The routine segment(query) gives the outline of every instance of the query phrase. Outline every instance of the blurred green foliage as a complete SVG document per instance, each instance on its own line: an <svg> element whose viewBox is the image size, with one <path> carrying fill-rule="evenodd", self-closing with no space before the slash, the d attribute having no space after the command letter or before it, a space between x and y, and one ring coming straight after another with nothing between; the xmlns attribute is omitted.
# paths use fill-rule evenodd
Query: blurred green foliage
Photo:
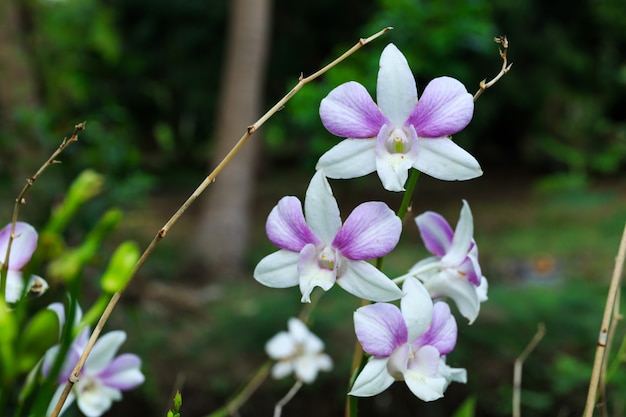
<svg viewBox="0 0 626 417"><path fill-rule="evenodd" d="M510 74L478 101L474 122L455 139L476 154L484 166L508 167L511 161L536 172L569 174L551 179L547 186L584 185L590 176L616 174L623 166L626 153L626 126L625 105L626 65L620 52L626 48L626 4L621 0L583 1L576 8L561 0L546 5L538 0L515 2L476 0L384 0L335 2L323 1L295 5L285 0L276 0L274 7L274 30L267 82L267 107L296 83L298 73L310 74L362 37L391 25L396 29L358 53L314 84L306 87L266 127L265 166L277 163L310 168L322 152L339 140L322 128L317 111L321 99L338 84L352 79L364 84L374 96L379 53L387 42L393 42L404 52L417 78L420 92L431 78L446 74L460 79L473 92L481 80L495 75L501 66L493 36L507 34L512 45L508 56L515 64ZM154 186L157 175L163 183L204 171L211 151L228 9L228 1L174 3L163 0L74 0L54 1L30 0L22 5L29 49L33 55L44 107L36 114L22 114L23 120L37 126L39 146L52 147L76 120L88 120L88 131L83 137L84 144L65 158L68 178L88 166L102 172L116 184L109 198L130 203ZM0 142L14 140L0 131Z"/></svg>

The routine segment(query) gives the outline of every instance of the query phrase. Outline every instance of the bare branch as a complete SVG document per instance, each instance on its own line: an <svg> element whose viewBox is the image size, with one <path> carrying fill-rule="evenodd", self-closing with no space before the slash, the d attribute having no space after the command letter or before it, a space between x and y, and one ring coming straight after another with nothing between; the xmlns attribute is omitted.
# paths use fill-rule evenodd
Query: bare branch
<svg viewBox="0 0 626 417"><path fill-rule="evenodd" d="M494 77L491 81L487 82L484 80L479 83L479 90L475 94L473 98L475 102L484 91L492 86L503 76L508 73L511 68L513 64L512 63L508 64L507 59L508 41L506 36L502 36L494 38L494 42L498 43L502 47L499 50L500 57L502 58L503 62L500 72Z"/></svg>
<svg viewBox="0 0 626 417"><path fill-rule="evenodd" d="M594 410L599 382L603 367L604 358L607 348L609 329L611 325L611 321L620 287L620 282L626 257L626 225L625 225L616 260L608 293L599 336L597 344L592 373L583 417L591 417Z"/></svg>

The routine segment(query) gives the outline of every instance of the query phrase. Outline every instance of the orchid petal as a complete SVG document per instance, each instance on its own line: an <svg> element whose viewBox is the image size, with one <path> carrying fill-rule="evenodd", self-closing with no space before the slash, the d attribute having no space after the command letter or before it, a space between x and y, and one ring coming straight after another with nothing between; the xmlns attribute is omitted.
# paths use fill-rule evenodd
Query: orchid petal
<svg viewBox="0 0 626 417"><path fill-rule="evenodd" d="M364 261L356 261L346 260L345 270L337 282L346 291L360 298L377 302L385 302L395 300L401 298L404 294L388 277L372 265Z"/></svg>
<svg viewBox="0 0 626 417"><path fill-rule="evenodd" d="M408 177L408 170L413 166L419 152L417 135L414 128L411 125L403 134L408 134L407 142L408 151L404 152L389 152L388 145L389 136L392 134L393 126L384 126L381 130L376 140L376 166L377 172L385 189L396 192L400 191L404 191L404 186Z"/></svg>
<svg viewBox="0 0 626 417"><path fill-rule="evenodd" d="M320 287L326 292L333 286L336 280L336 268L328 269L320 267L318 260L318 253L316 247L309 243L301 250L298 262L298 271L300 288L302 295L301 302L310 302L310 295L315 287Z"/></svg>
<svg viewBox="0 0 626 417"><path fill-rule="evenodd" d="M6 277L5 300L9 303L14 303L18 301L22 296L24 291L24 283L22 273L18 271L8 270Z"/></svg>
<svg viewBox="0 0 626 417"><path fill-rule="evenodd" d="M332 190L323 172L317 171L312 178L308 187L305 200L304 207L307 222L313 232L325 243L330 243L341 227L341 220L338 205L333 195ZM309 243L319 244L319 242L310 241Z"/></svg>
<svg viewBox="0 0 626 417"><path fill-rule="evenodd" d="M380 66L378 74L377 87L377 102L379 107L387 118L396 126L403 125L417 104L417 89L413 75L406 59L394 44L388 44L382 52L380 59Z"/></svg>
<svg viewBox="0 0 626 417"><path fill-rule="evenodd" d="M452 229L446 220L440 214L430 211L428 211L414 218L417 225L424 243L429 252L440 257L443 257L451 246L454 234Z"/></svg>
<svg viewBox="0 0 626 417"><path fill-rule="evenodd" d="M122 399L121 392L117 389L99 384L95 381L80 379L75 388L81 393L77 395L77 404L82 413L89 417L99 417L111 407L113 401L118 401Z"/></svg>
<svg viewBox="0 0 626 417"><path fill-rule="evenodd" d="M446 379L438 376L434 377L428 377L409 371L404 374L405 382L407 386L415 396L424 401L428 402L436 400L442 397L447 385Z"/></svg>
<svg viewBox="0 0 626 417"><path fill-rule="evenodd" d="M290 318L288 322L289 335L299 344L303 347L304 351L311 353L315 353L323 351L324 345L321 339L311 332L303 322L297 318Z"/></svg>
<svg viewBox="0 0 626 417"><path fill-rule="evenodd" d="M345 139L323 154L316 165L316 170L323 170L325 176L329 178L342 179L347 179L361 177L370 174L376 170L376 157L375 153L376 139Z"/></svg>
<svg viewBox="0 0 626 417"><path fill-rule="evenodd" d="M280 379L287 376L293 372L293 363L290 361L282 361L276 363L272 368L272 377L275 379Z"/></svg>
<svg viewBox="0 0 626 417"><path fill-rule="evenodd" d="M432 401L442 397L447 384L446 379L438 375L438 371L440 362L440 355L436 348L429 346L424 346L414 353L413 357L409 362L409 366L407 370L404 374L404 379L408 387L413 394L424 401Z"/></svg>
<svg viewBox="0 0 626 417"><path fill-rule="evenodd" d="M307 355L296 357L293 363L294 372L299 379L306 383L312 383L317 377L319 370L328 370L332 369L332 362L328 356L324 354L320 355Z"/></svg>
<svg viewBox="0 0 626 417"><path fill-rule="evenodd" d="M300 253L284 250L280 250L263 258L257 265L253 273L254 279L266 286L273 288L283 288L292 287L298 285L299 281L298 271L297 266Z"/></svg>
<svg viewBox="0 0 626 417"><path fill-rule="evenodd" d="M98 378L107 386L124 391L127 390L132 389L140 385L145 381L145 377L140 370L141 362L140 358L136 355L132 354L122 354L111 361L109 365L104 370L98 374Z"/></svg>
<svg viewBox="0 0 626 417"><path fill-rule="evenodd" d="M384 391L394 382L394 378L387 372L387 358L380 359L372 357L362 369L354 383L351 390L348 394L353 396L364 397L370 397L378 394Z"/></svg>
<svg viewBox="0 0 626 417"><path fill-rule="evenodd" d="M389 356L389 360L387 365L387 369L390 375L396 379L403 379L403 375L406 371L408 366L409 358L413 356L410 347L410 345L405 343L392 352L393 353Z"/></svg>
<svg viewBox="0 0 626 417"><path fill-rule="evenodd" d="M439 351L440 355L447 355L453 350L456 344L457 336L457 325L453 315L451 314L450 307L444 302L438 302L434 304L432 322L428 330L413 342L413 346L422 346L429 345L434 347Z"/></svg>
<svg viewBox="0 0 626 417"><path fill-rule="evenodd" d="M469 253L459 266L457 268L461 273L465 275L469 282L476 286L480 286L481 276L482 278L481 268L478 261L478 257L476 245L473 246Z"/></svg>
<svg viewBox="0 0 626 417"><path fill-rule="evenodd" d="M333 134L340 137L351 138L370 138L376 136L381 126L387 122L386 118L378 108L365 88L361 84L352 81L341 85L331 91L321 102L319 111L321 120L326 129Z"/></svg>
<svg viewBox="0 0 626 417"><path fill-rule="evenodd" d="M14 238L12 242L10 255L8 263L8 269L16 271L20 270L31 258L37 246L38 235L35 229L27 223L23 222L16 222L14 232ZM7 224L0 232L0 262L4 262L9 240L11 233L11 224Z"/></svg>
<svg viewBox="0 0 626 417"><path fill-rule="evenodd" d="M419 151L413 165L415 168L428 175L441 180L451 181L458 180L468 180L482 175L482 171L479 164L473 156L454 143L450 138L418 138Z"/></svg>
<svg viewBox="0 0 626 417"><path fill-rule="evenodd" d="M422 283L414 278L410 277L405 280L402 290L405 294L400 303L402 312L408 331L408 341L412 341L426 331L432 321L433 309L433 304L430 295Z"/></svg>
<svg viewBox="0 0 626 417"><path fill-rule="evenodd" d="M265 346L266 353L273 359L278 360L288 357L295 354L297 349L297 346L295 341L288 332L282 331L277 334L268 341Z"/></svg>
<svg viewBox="0 0 626 417"><path fill-rule="evenodd" d="M311 230L305 221L300 201L296 197L290 196L282 198L269 214L266 224L266 232L269 240L275 245L282 249L298 252L308 243L319 244L319 240Z"/></svg>
<svg viewBox="0 0 626 417"><path fill-rule="evenodd" d="M91 374L96 374L105 369L110 364L119 348L126 339L126 333L123 331L112 331L100 337L96 342L91 353L87 359L84 367L85 371Z"/></svg>
<svg viewBox="0 0 626 417"><path fill-rule="evenodd" d="M487 294L488 288L488 284L487 279L483 276L481 279L480 285L476 288L476 291L478 299L481 303L485 301L487 301L488 297Z"/></svg>
<svg viewBox="0 0 626 417"><path fill-rule="evenodd" d="M463 205L461 210L460 217L455 230L452 244L445 256L442 259L442 263L447 265L458 266L466 258L472 244L473 234L473 217L467 201L463 200Z"/></svg>
<svg viewBox="0 0 626 417"><path fill-rule="evenodd" d="M379 202L366 202L356 207L344 223L332 242L332 246L339 250L346 258L354 260L364 260L377 258L387 255L398 243L402 229L401 221L385 203Z"/></svg>
<svg viewBox="0 0 626 417"><path fill-rule="evenodd" d="M455 272L444 270L438 274L431 276L425 283L425 285L431 295L432 298L449 297L453 299L461 315L468 319L470 324L477 318L480 308L480 303L475 286L462 276Z"/></svg>
<svg viewBox="0 0 626 417"><path fill-rule="evenodd" d="M364 351L377 357L388 357L399 346L407 342L407 329L404 320L400 311L395 305L386 303L377 303L364 306L357 309L354 313L354 323L356 336Z"/></svg>
<svg viewBox="0 0 626 417"><path fill-rule="evenodd" d="M445 378L448 384L451 382L467 383L467 373L466 369L462 368L453 368L448 366L445 361L445 358L441 357L438 374Z"/></svg>
<svg viewBox="0 0 626 417"><path fill-rule="evenodd" d="M473 96L469 94L461 82L451 77L440 77L434 79L427 85L416 106L408 119L408 123L414 125L420 137L425 138L437 138L457 133L467 126L472 119L474 108Z"/></svg>

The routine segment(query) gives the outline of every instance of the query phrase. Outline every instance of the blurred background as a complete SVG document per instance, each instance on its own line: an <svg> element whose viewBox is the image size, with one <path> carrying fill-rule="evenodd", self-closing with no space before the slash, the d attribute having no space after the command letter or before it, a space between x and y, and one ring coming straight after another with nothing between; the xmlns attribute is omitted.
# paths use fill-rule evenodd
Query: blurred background
<svg viewBox="0 0 626 417"><path fill-rule="evenodd" d="M468 397L476 400L476 416L510 416L513 363L541 323L546 323L547 335L525 364L522 398L524 416L574 416L582 411L608 283L624 222L626 198L626 3L622 0L541 1L433 0L362 0L299 2L284 0L185 0L1 0L0 7L0 193L5 203L0 211L8 222L15 197L27 179L81 120L88 123L79 140L35 184L21 218L36 225L44 223L77 175L89 167L105 176L104 190L77 213L67 232L67 242L79 242L107 208L118 207L125 213L123 222L84 275L84 305L97 298L99 274L116 244L131 237L143 248L250 125L296 84L299 74L310 75L364 37L391 25L395 29L361 50L312 84L306 86L249 141L244 150L175 226L133 280L108 327L125 329L130 335L122 350L140 354L148 381L113 407L110 415L165 415L174 388L183 390L183 415L202 416L222 405L266 359L263 344L301 310L298 289L266 289L251 278L253 268L262 257L275 250L264 236L264 219L281 196L290 194L302 199L318 157L339 140L323 129L317 110L321 99L340 82L360 81L374 96L379 55L390 41L406 55L421 92L430 79L444 74L457 78L473 93L481 80L495 76L502 65L493 37L507 34L512 71L478 100L472 123L454 139L480 161L485 175L470 182L446 183L421 176L413 201L413 215L429 210L439 211L454 225L465 197L472 207L482 267L490 283L490 298L476 323L469 327L459 315L459 342L447 363L469 369L468 385L451 385L444 399L425 405L401 383L377 397L360 401L362 416L448 416ZM312 330L325 341L336 368L305 389L284 409L284 415L342 415L354 338L350 315L359 303L336 287L323 297L312 317ZM378 199L397 209L401 196L383 191L377 176L332 183L344 217L360 202ZM385 261L385 273L400 275L426 254L415 227L409 218L399 247ZM241 410L241 415L268 415L292 382L266 382ZM623 415L626 372L617 360L613 365L607 396L609 415ZM60 298L62 286L52 280L52 289L37 302L44 306ZM623 328L616 337L614 353L623 339Z"/></svg>

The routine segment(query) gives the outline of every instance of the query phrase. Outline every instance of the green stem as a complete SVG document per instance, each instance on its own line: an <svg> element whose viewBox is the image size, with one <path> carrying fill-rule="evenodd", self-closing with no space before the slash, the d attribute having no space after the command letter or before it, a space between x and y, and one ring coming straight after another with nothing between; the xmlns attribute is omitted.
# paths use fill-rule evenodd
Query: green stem
<svg viewBox="0 0 626 417"><path fill-rule="evenodd" d="M403 197L400 207L397 213L397 215L402 221L405 216L409 210L413 193L415 189L417 181L421 172L413 168L410 170L410 175L406 185L406 190Z"/></svg>
<svg viewBox="0 0 626 417"><path fill-rule="evenodd" d="M237 411L259 387L269 374L272 363L272 361L267 361L262 365L248 383L241 389L237 395L230 399L226 405L208 415L207 417L222 417L236 414Z"/></svg>
<svg viewBox="0 0 626 417"><path fill-rule="evenodd" d="M412 168L406 185L406 189L399 209L396 215L400 218L401 222L408 212L411 204L412 196L416 186L421 171ZM352 376L349 385L349 389L351 388L359 372L363 365L365 358L364 353L358 339L355 343L352 364ZM346 417L356 417L358 413L357 405L358 407L357 397L351 396L347 396L345 414ZM382 270L384 262L384 257L376 258L376 268ZM366 305L370 303L366 300L362 300L362 305Z"/></svg>

